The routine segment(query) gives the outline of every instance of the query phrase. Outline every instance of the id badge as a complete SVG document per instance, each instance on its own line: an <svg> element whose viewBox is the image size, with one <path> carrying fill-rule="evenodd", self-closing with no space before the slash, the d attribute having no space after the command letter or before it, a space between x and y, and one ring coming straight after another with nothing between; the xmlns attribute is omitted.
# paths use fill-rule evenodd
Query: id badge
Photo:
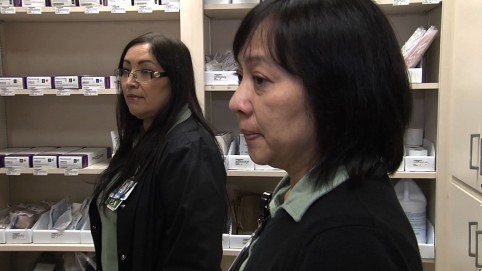
<svg viewBox="0 0 482 271"><path fill-rule="evenodd" d="M135 187L137 183L130 179L124 182L120 187L114 190L110 193L108 199L104 202L109 210L114 211L121 205L121 203L127 199Z"/></svg>

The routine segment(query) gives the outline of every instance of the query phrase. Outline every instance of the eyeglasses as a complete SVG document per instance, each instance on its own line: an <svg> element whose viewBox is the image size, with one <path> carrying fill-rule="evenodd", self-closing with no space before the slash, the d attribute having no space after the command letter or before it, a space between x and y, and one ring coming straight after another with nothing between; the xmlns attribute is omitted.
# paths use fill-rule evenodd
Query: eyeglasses
<svg viewBox="0 0 482 271"><path fill-rule="evenodd" d="M115 69L115 74L118 79L118 80L123 81L127 81L127 80L131 74L135 77L133 78L138 82L147 82L155 78L158 78L167 76L169 74L166 72L154 71L146 69L131 71L130 71L126 69Z"/></svg>

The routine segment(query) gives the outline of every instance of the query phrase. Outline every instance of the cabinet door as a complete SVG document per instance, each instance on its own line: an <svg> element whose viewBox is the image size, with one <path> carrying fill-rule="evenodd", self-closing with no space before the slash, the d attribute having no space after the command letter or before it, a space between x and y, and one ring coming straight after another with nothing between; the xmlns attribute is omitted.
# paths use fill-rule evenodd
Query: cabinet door
<svg viewBox="0 0 482 271"><path fill-rule="evenodd" d="M482 37L480 33L482 25L482 0L465 0L463 1L450 1L444 2L445 13L451 18L447 20L447 24L451 28L452 42L447 46L452 62L443 69L450 69L450 89L453 107L452 148L451 152L452 156L453 176L478 190L482 192L481 184L482 180L480 166L481 162L480 155L481 149L480 140L482 116L482 73L480 67L482 60Z"/></svg>
<svg viewBox="0 0 482 271"><path fill-rule="evenodd" d="M451 226L448 254L450 258L448 262L451 266L445 270L476 270L476 262L481 265L482 259L482 234L476 232L482 230L481 207L482 201L475 197L460 186L451 183L450 188L450 200L449 221Z"/></svg>

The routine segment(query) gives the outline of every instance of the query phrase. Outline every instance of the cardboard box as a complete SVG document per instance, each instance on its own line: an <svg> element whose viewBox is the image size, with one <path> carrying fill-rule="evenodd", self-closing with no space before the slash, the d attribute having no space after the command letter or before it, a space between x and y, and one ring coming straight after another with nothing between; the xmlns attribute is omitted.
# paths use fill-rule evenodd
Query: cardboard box
<svg viewBox="0 0 482 271"><path fill-rule="evenodd" d="M0 77L0 88L5 89L26 89L26 81L24 77Z"/></svg>
<svg viewBox="0 0 482 271"><path fill-rule="evenodd" d="M433 143L427 139L423 139L423 147L427 149L428 153L428 156L410 156L408 155L404 157L405 163L405 172L420 172L435 171L435 148Z"/></svg>
<svg viewBox="0 0 482 271"><path fill-rule="evenodd" d="M49 151L39 154L33 156L33 167L36 168L45 167L49 167L58 168L58 156L82 149L82 147L62 147Z"/></svg>
<svg viewBox="0 0 482 271"><path fill-rule="evenodd" d="M239 249L243 248L249 241L251 239L251 235L230 235L230 248Z"/></svg>
<svg viewBox="0 0 482 271"><path fill-rule="evenodd" d="M46 76L27 76L26 79L26 85L27 89L52 89L53 87L53 82L52 77Z"/></svg>
<svg viewBox="0 0 482 271"><path fill-rule="evenodd" d="M238 85L239 81L235 71L205 71L204 74L205 85Z"/></svg>
<svg viewBox="0 0 482 271"><path fill-rule="evenodd" d="M80 228L76 230L51 230L47 229L49 221L49 212L44 212L40 217L37 222L32 228L32 239L33 243L52 243L65 244L70 243L79 244L81 241L80 237L81 233Z"/></svg>
<svg viewBox="0 0 482 271"><path fill-rule="evenodd" d="M7 148L0 150L0 168L4 167L5 165L4 160L5 156L10 155L15 153L24 151L32 148L28 147L17 147L15 148Z"/></svg>
<svg viewBox="0 0 482 271"><path fill-rule="evenodd" d="M59 89L80 89L81 87L80 76L55 76L54 79L54 88Z"/></svg>
<svg viewBox="0 0 482 271"><path fill-rule="evenodd" d="M12 154L7 155L4 157L4 161L5 167L15 167L32 168L33 166L33 156L38 154L56 149L56 147L36 147L22 151L19 151Z"/></svg>
<svg viewBox="0 0 482 271"><path fill-rule="evenodd" d="M410 68L408 69L409 81L411 83L422 83L422 68Z"/></svg>
<svg viewBox="0 0 482 271"><path fill-rule="evenodd" d="M89 148L85 148L62 155L59 156L58 159L59 168L68 169L81 169L92 165L102 161L107 160L110 156L110 151L108 148L98 147L91 147Z"/></svg>
<svg viewBox="0 0 482 271"><path fill-rule="evenodd" d="M249 156L250 155L236 155L235 152L235 145L236 141L232 141L228 154L225 160L225 167L228 169L250 170L254 170L254 163Z"/></svg>

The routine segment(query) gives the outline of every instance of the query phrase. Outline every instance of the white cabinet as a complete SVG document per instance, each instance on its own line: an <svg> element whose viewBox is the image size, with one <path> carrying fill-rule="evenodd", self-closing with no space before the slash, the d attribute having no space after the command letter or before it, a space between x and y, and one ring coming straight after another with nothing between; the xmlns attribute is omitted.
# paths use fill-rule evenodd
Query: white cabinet
<svg viewBox="0 0 482 271"><path fill-rule="evenodd" d="M479 13L482 8L482 2L475 0L465 0L463 1L448 1L444 3L444 19L445 35L442 40L441 75L440 86L447 91L446 100L442 102L448 105L448 109L444 113L449 124L445 130L451 140L447 142L448 163L445 164L443 176L449 186L447 200L441 204L444 210L449 210L449 214L444 221L440 221L444 226L445 237L438 251L442 258L441 265L448 270L480 270L482 262L482 244L481 227L482 215L481 209L482 195L481 145L482 121L482 85L480 64L482 63L482 37L478 34L482 25L482 18Z"/></svg>
<svg viewBox="0 0 482 271"><path fill-rule="evenodd" d="M449 219L452 229L450 235L451 242L448 248L449 252L448 268L445 270L480 270L476 268L482 268L482 198L476 197L459 185L451 184L449 192L451 204L449 214Z"/></svg>

